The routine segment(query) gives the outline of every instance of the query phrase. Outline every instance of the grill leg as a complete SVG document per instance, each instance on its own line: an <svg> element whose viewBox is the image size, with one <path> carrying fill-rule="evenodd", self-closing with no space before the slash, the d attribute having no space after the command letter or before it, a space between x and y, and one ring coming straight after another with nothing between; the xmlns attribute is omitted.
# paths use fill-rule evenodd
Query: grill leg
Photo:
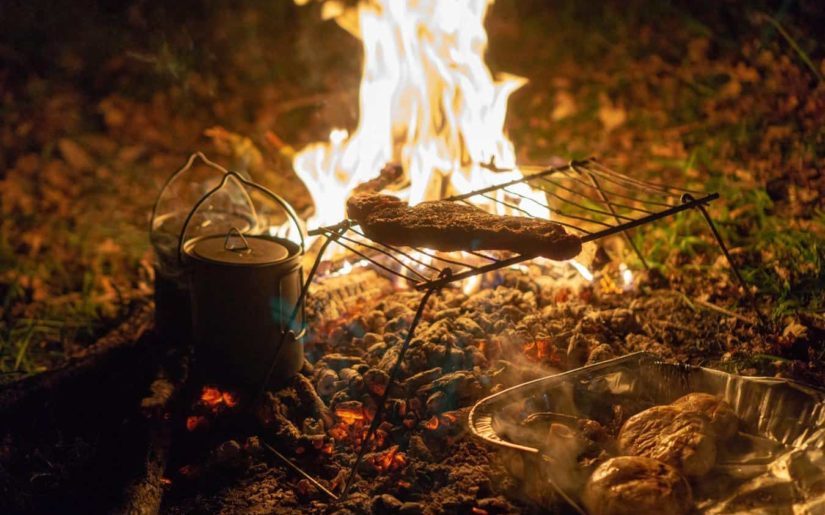
<svg viewBox="0 0 825 515"><path fill-rule="evenodd" d="M266 390L272 373L276 366L278 354L287 338L287 334L293 330L290 329L295 322L299 313L303 311L304 307L304 303L310 286L316 274L325 253L330 244L338 239L349 227L342 227L339 231L327 237L322 245L310 271L303 284L299 297L286 325L287 330L282 332L278 341L271 365L256 397L256 401L262 397Z"/></svg>
<svg viewBox="0 0 825 515"><path fill-rule="evenodd" d="M734 262L722 237L704 205L698 203L695 207L702 215L710 229L718 245L722 251L727 261L737 280L747 296L752 307L758 316L760 323L764 322L763 316L758 307L756 299ZM694 198L690 193L685 193L682 197L682 203L693 202Z"/></svg>
<svg viewBox="0 0 825 515"><path fill-rule="evenodd" d="M386 388L377 406L375 415L371 423L367 433L362 443L339 500L345 500L357 474L359 467L368 448L370 442L381 421L381 420L389 394L396 380L406 352L413 337L417 326L422 316L425 307L430 297L439 288L436 287L426 290L420 302L396 361L389 375L389 380Z"/></svg>
<svg viewBox="0 0 825 515"><path fill-rule="evenodd" d="M587 174L591 181L598 191L605 205L613 215L618 225L623 225L617 214L613 206L610 202L600 183L593 174L588 172ZM649 265L631 237L628 231L622 231L623 236L634 252L646 270L650 269Z"/></svg>

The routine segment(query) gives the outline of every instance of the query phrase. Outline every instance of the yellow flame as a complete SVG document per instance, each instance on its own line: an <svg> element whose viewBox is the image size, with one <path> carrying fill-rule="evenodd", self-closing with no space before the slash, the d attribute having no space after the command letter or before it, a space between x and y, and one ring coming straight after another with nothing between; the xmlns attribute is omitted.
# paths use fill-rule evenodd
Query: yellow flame
<svg viewBox="0 0 825 515"><path fill-rule="evenodd" d="M400 163L408 176L409 188L398 194L413 204L443 197L447 192L459 193L509 180L520 172L494 173L480 166L493 160L498 166L515 167L514 147L503 132L508 96L524 83L523 79L511 76L494 79L483 58L487 43L483 22L488 5L488 0L427 1L417 2L378 0L358 3L356 31L363 43L364 61L360 88L359 123L352 135L341 129L333 130L328 142L310 145L296 155L292 166L310 190L317 211L309 222L310 227L334 224L345 218L345 200L354 187L370 179L388 162ZM529 187L517 193L533 195ZM541 208L533 204L531 213Z"/></svg>
<svg viewBox="0 0 825 515"><path fill-rule="evenodd" d="M625 263L620 263L619 268L623 282L623 286L625 290L632 288L633 282L633 274L631 270L627 266Z"/></svg>
<svg viewBox="0 0 825 515"><path fill-rule="evenodd" d="M467 192L519 178L513 145L503 132L509 96L527 81L507 74L495 79L483 60L488 38L483 23L490 0L372 0L359 2L355 8L347 7L343 2L327 0L322 15L335 18L339 24L363 42L363 67L359 93L359 124L351 134L341 129L332 130L327 142L311 144L296 154L292 166L310 192L316 211L308 221L309 228L335 224L346 218L345 202L355 187L375 177L386 163L399 163L404 170L407 188L392 193L412 204ZM496 192L497 199L519 208L514 210L492 201L484 207L500 214L528 214L546 219L550 217L544 193L521 183L510 187L515 195ZM483 166L491 162L512 171L495 172ZM473 290L474 284L465 284L465 291Z"/></svg>

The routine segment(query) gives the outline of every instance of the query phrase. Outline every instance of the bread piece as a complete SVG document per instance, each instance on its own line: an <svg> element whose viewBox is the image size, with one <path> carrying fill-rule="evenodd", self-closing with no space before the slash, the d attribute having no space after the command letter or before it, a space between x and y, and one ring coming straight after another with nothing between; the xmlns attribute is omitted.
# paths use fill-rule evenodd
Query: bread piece
<svg viewBox="0 0 825 515"><path fill-rule="evenodd" d="M718 439L722 441L727 440L734 436L738 430L739 419L729 404L719 397L710 394L697 392L688 394L673 402L671 405L683 410L699 412L705 415L709 418L711 427L714 431Z"/></svg>
<svg viewBox="0 0 825 515"><path fill-rule="evenodd" d="M716 437L706 416L697 412L687 411L671 406L655 406L639 413L628 419L621 428L618 439L620 449L623 453L638 456L644 456L662 461L673 466L685 475L693 477L705 475L714 465L716 458Z"/></svg>
<svg viewBox="0 0 825 515"><path fill-rule="evenodd" d="M561 225L549 221L527 217L494 215L476 207L453 201L437 201L425 202L411 207L394 196L366 193L353 195L347 202L348 216L359 223L365 235L375 241L390 245L420 247L443 251L474 250L505 250L533 256L541 256L556 260L571 259L581 252L581 239L567 233Z"/></svg>
<svg viewBox="0 0 825 515"><path fill-rule="evenodd" d="M626 456L609 459L597 468L586 483L583 496L584 505L591 515L681 515L689 513L693 505L691 489L687 481L674 467L650 458L635 456Z"/></svg>

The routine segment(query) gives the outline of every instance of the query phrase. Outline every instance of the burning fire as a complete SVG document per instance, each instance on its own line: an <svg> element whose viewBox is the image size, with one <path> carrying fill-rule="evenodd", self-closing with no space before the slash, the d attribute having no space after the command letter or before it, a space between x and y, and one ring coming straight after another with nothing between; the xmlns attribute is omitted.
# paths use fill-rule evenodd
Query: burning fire
<svg viewBox="0 0 825 515"><path fill-rule="evenodd" d="M332 129L328 142L312 144L295 154L293 167L310 192L316 211L308 222L310 228L335 224L346 218L345 202L355 187L375 177L387 163L400 163L405 173L404 189L392 192L413 205L426 200L434 200L519 178L513 145L503 132L509 96L527 81L515 76L494 77L484 61L487 38L483 22L491 0L468 0L412 2L384 0L360 1L356 7L344 8L341 2L329 1L324 4L324 16L335 20L363 43L363 67L360 91L358 127L351 133L342 129ZM510 188L519 196L505 200L536 217L549 218L545 195L520 182ZM512 208L490 201L485 207L499 214L507 214ZM479 278L464 283L464 291L473 291L478 285ZM496 191L497 200L504 200L505 191ZM510 171L493 171L490 163ZM429 256L416 256L427 262ZM294 0L300 5L309 0Z"/></svg>

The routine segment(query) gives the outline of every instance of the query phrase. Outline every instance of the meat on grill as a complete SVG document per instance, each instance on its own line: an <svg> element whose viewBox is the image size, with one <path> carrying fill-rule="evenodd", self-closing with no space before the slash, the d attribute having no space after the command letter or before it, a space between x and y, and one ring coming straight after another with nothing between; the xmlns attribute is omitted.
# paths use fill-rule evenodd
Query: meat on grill
<svg viewBox="0 0 825 515"><path fill-rule="evenodd" d="M421 247L440 251L505 250L533 256L540 256L555 260L571 259L581 252L581 241L579 237L567 233L561 225L549 221L525 217L494 215L475 207L452 201L429 201L411 207L394 196L369 193L353 195L347 202L348 216L359 223L366 236L375 241L390 245Z"/></svg>

